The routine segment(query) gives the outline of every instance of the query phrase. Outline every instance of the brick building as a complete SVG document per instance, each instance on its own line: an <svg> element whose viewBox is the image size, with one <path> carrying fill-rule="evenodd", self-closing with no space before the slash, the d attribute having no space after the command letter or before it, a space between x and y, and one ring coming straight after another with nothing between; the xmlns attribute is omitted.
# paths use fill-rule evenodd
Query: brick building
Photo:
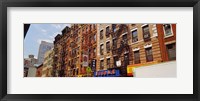
<svg viewBox="0 0 200 101"><path fill-rule="evenodd" d="M116 76L127 76L127 65L135 65L148 63L155 62L163 62L172 60L176 60L176 24L71 24L71 28L67 27L62 30L62 34L58 34L55 38L54 45L54 54L53 76L57 76L61 77L65 76L69 77L86 76L94 76L105 75L106 73L115 74L119 74ZM102 72L99 74L98 72Z"/></svg>
<svg viewBox="0 0 200 101"><path fill-rule="evenodd" d="M107 70L110 68L114 68L119 69L120 73L120 76L127 76L127 66L130 65L138 64L142 64L150 62L160 62L164 61L175 60L176 58L176 48L175 44L176 40L176 25L174 24L120 24L98 24L98 44L97 49L98 47L97 62L97 71Z"/></svg>

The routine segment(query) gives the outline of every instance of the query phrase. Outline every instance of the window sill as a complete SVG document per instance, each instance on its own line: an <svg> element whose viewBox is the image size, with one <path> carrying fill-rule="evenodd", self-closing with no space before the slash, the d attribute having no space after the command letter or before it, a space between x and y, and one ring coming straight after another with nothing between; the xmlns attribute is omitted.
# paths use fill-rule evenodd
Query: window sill
<svg viewBox="0 0 200 101"><path fill-rule="evenodd" d="M166 36L165 34L164 38L168 38L173 36L173 34Z"/></svg>

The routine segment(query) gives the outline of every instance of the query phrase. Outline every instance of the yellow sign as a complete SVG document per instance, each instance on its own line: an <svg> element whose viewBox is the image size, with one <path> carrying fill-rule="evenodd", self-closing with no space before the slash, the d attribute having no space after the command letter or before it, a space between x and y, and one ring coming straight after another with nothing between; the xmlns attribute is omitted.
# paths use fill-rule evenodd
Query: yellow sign
<svg viewBox="0 0 200 101"><path fill-rule="evenodd" d="M127 69L127 75L129 76L133 76L133 69L136 67L132 66L128 66Z"/></svg>
<svg viewBox="0 0 200 101"><path fill-rule="evenodd" d="M86 70L87 74L88 73L92 71L90 67L87 67Z"/></svg>

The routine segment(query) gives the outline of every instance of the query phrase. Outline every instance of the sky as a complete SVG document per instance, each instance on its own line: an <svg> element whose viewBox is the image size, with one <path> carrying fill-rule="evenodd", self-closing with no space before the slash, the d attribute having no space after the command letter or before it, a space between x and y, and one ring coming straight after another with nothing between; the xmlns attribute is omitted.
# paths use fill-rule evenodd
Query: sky
<svg viewBox="0 0 200 101"><path fill-rule="evenodd" d="M54 39L57 34L61 34L61 31L67 26L71 27L70 26L70 24L31 24L24 40L24 58L27 58L29 54L35 55L33 56L37 58L38 54L39 46L41 42L41 41L45 41L53 43Z"/></svg>

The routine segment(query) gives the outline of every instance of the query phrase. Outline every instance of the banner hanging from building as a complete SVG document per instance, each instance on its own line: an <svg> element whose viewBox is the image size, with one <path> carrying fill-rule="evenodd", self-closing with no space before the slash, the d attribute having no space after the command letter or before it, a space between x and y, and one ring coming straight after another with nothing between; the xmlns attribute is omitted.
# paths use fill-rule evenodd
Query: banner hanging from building
<svg viewBox="0 0 200 101"><path fill-rule="evenodd" d="M86 66L87 68L88 64L88 55L83 55L83 66L85 67Z"/></svg>

